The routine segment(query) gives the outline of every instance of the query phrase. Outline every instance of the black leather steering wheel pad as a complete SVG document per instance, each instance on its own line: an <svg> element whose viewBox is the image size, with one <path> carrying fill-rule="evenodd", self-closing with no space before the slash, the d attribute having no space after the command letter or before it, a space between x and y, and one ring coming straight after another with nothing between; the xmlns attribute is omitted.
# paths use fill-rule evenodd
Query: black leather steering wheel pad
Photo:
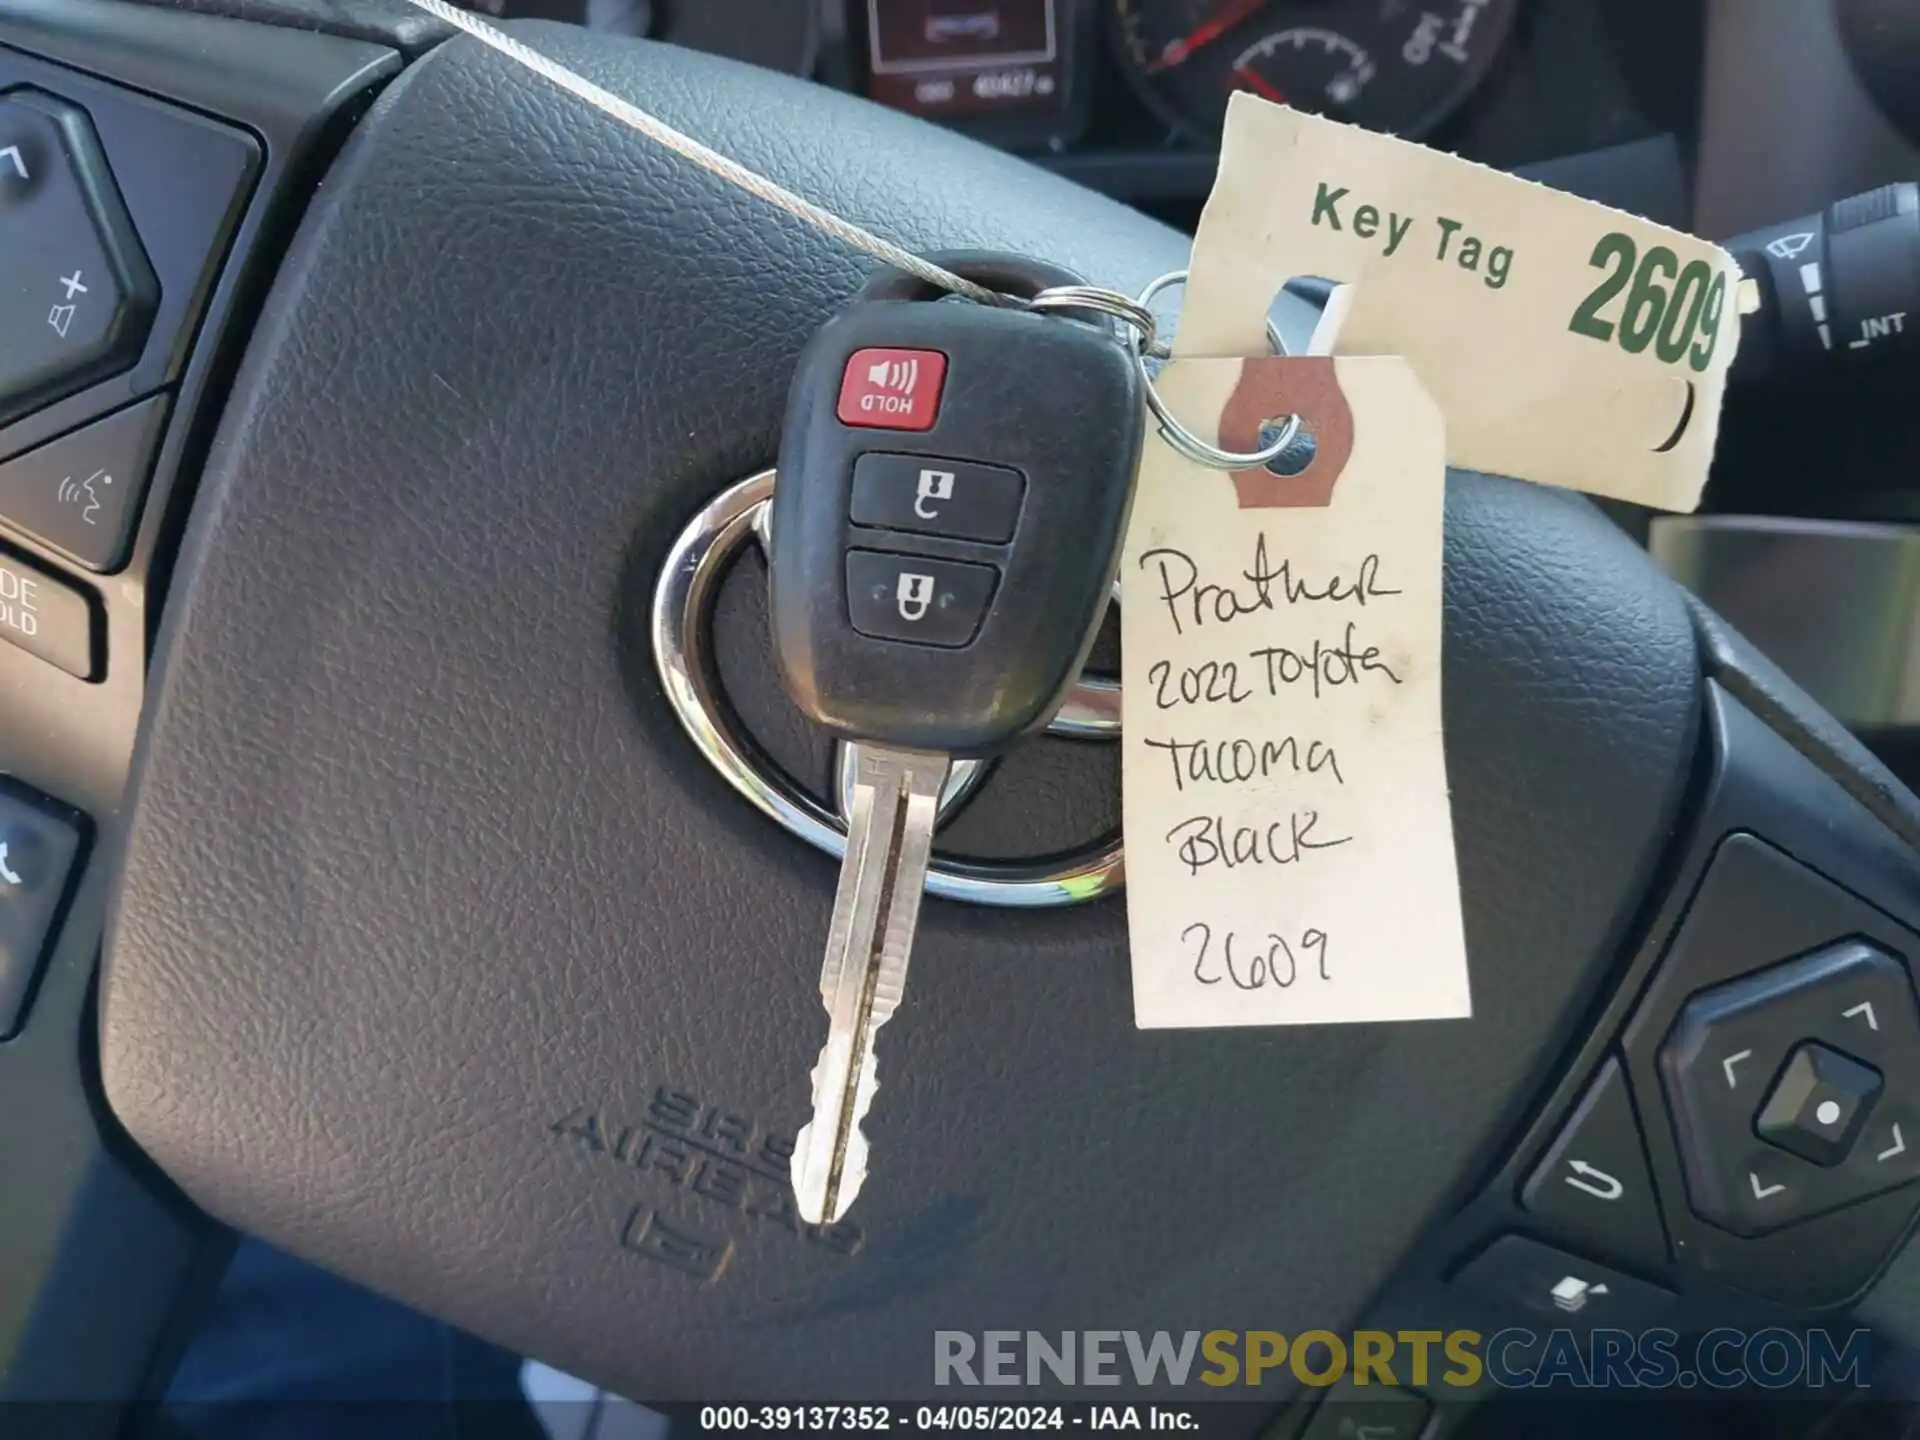
<svg viewBox="0 0 1920 1440"><path fill-rule="evenodd" d="M131 1134L197 1202L228 1222L505 1344L641 1398L925 1396L936 1330L1333 1326L1354 1315L1419 1232L1483 1172L1617 959L1678 816L1697 736L1698 655L1680 592L1584 500L1510 481L1453 475L1447 512L1446 723L1476 1014L1471 1021L1241 1032L1141 1033L1132 1028L1122 905L1033 914L927 904L906 1005L883 1038L871 1177L851 1217L859 1236L800 1234L778 1215L779 1167L733 1154L801 1124L824 1021L816 986L835 867L750 812L692 752L657 692L644 618L659 560L686 517L720 488L770 462L793 356L870 265L461 38L435 49L391 86L349 143L297 233L237 378L193 513L156 657L102 996L102 1060L109 1099ZM1022 250L1128 291L1185 260L1182 236L1011 158L815 86L668 48L527 25L530 42L797 190L910 246ZM1029 793L1003 786L979 797L1014 825Z"/></svg>

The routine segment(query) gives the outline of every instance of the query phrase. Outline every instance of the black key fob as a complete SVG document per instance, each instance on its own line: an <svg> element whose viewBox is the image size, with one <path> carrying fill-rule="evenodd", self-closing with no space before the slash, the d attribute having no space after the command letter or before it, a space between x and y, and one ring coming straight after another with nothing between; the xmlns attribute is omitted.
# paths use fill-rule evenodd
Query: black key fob
<svg viewBox="0 0 1920 1440"><path fill-rule="evenodd" d="M772 514L771 611L776 655L784 680L801 709L841 737L962 755L990 754L1047 725L1078 674L1111 588L1139 461L1143 426L1142 388L1135 353L1107 322L945 299L910 277L887 271L819 332L803 352L788 400ZM1080 280L1056 268L1009 256L952 255L928 257L976 282L1022 297Z"/></svg>

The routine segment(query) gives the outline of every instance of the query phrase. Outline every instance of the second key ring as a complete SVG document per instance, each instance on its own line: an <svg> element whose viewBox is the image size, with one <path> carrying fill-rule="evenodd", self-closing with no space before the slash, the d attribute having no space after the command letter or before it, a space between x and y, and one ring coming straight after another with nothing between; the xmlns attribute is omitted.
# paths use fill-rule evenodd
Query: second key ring
<svg viewBox="0 0 1920 1440"><path fill-rule="evenodd" d="M1287 451L1303 424L1297 412L1268 422L1279 426L1277 437L1256 451L1238 452L1221 449L1194 432L1174 415L1155 385L1150 361L1166 359L1171 347L1156 339L1157 329L1138 330L1140 338L1136 351L1146 402L1168 444L1187 459L1215 470L1263 469ZM1151 304L1163 291L1185 283L1188 273L1185 269L1168 272L1150 282L1132 304L1151 317ZM1274 354L1285 357L1290 352L1270 315L1266 323L1267 337Z"/></svg>

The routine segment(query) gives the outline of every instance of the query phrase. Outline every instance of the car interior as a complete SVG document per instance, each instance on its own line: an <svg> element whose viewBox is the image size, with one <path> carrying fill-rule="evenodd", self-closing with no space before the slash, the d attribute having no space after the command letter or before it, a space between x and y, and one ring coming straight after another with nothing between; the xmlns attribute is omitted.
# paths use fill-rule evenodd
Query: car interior
<svg viewBox="0 0 1920 1440"><path fill-rule="evenodd" d="M485 25L832 216L997 288L1096 285L1129 297L1186 265L1237 93L1425 144L1719 243L1740 267L1745 313L1703 505L1676 515L1457 468L1446 476L1442 707L1472 1018L1194 1031L1137 1029L1129 996L1116 606L1046 732L945 770L907 994L882 1037L870 1174L851 1208L821 1220L793 1191L822 1035L820 954L867 775L790 692L767 614L783 415L806 342L859 295L922 298L834 233L672 150L414 0L0 0L0 1431L202 1434L164 1404L254 1253L448 1327L575 1394L647 1405L675 1433L835 1427L760 1405L897 1403L891 1428L996 1428L927 1404L1169 1399L1221 1434L1368 1440L1465 1435L1907 1434L1920 1337L1920 620L1920 6L1893 0L462 0ZM1201 1332L1645 1335L1869 1336L1871 1382L1809 1386L1806 1368L1641 1391L1408 1373L1356 1397L1282 1366L1220 1394L1143 1383L1095 1393L1029 1367L1005 1390L948 1385L938 1335ZM1308 275L1272 298L1277 341L1299 353L1330 291ZM1071 449L1103 454L1138 421L1091 405ZM956 698L913 690L905 708L936 719ZM257 1408L219 1434L284 1434Z"/></svg>

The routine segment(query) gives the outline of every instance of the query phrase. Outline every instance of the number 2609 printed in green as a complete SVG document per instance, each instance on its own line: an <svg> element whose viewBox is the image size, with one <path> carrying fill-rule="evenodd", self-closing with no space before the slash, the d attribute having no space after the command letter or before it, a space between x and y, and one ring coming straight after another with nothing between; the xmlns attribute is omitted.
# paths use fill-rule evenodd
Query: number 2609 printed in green
<svg viewBox="0 0 1920 1440"><path fill-rule="evenodd" d="M1629 354L1641 354L1651 345L1660 361L1675 364L1684 358L1695 372L1704 372L1712 361L1726 310L1727 277L1699 258L1681 267L1674 251L1663 245L1650 246L1642 256L1633 238L1617 231L1601 236L1589 258L1589 266L1609 272L1574 311L1568 330L1607 343L1616 341ZM1615 310L1614 303L1624 289L1625 301Z"/></svg>

